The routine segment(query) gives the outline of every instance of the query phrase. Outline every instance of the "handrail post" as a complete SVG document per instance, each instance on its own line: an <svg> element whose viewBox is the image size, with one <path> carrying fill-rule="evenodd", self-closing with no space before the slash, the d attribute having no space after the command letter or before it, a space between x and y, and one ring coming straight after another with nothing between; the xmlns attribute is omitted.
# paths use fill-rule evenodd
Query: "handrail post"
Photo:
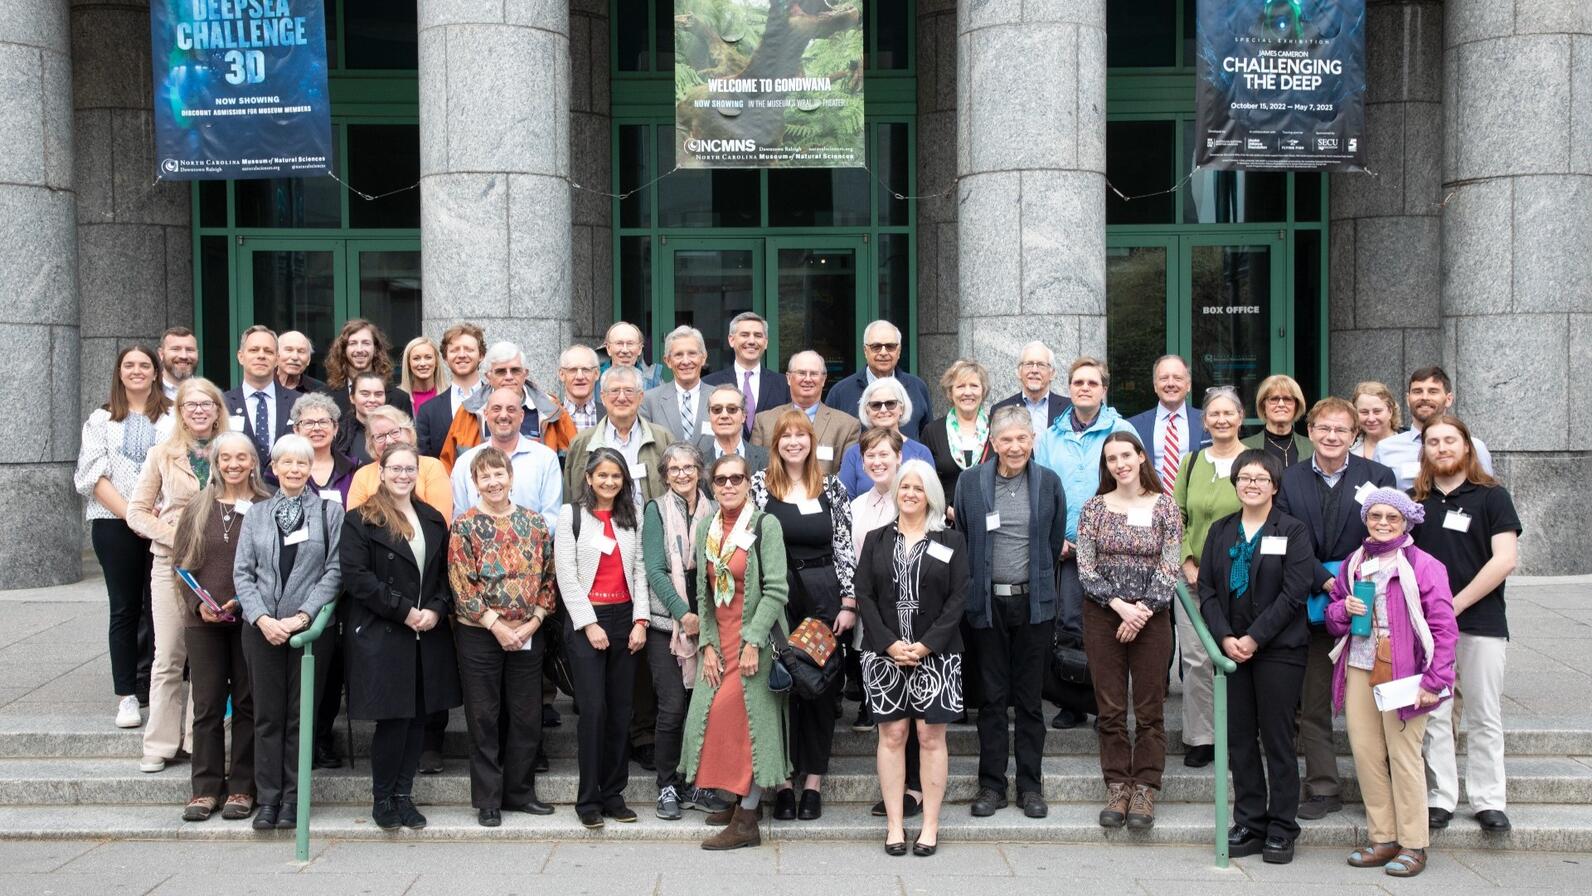
<svg viewBox="0 0 1592 896"><path fill-rule="evenodd" d="M297 808L296 827L296 860L303 863L309 861L309 821L311 806L312 770L315 706L315 661L313 644L322 634L335 612L335 600L322 607L309 628L290 637L290 647L302 648L300 680Z"/></svg>
<svg viewBox="0 0 1592 896"><path fill-rule="evenodd" d="M1197 604L1189 593L1184 581L1175 582L1176 594L1198 637L1202 647L1210 658L1214 669L1213 694L1214 785L1215 865L1220 868L1228 868L1230 859L1227 832L1229 821L1228 798L1228 781L1227 676L1237 670L1237 664L1219 650L1205 624Z"/></svg>

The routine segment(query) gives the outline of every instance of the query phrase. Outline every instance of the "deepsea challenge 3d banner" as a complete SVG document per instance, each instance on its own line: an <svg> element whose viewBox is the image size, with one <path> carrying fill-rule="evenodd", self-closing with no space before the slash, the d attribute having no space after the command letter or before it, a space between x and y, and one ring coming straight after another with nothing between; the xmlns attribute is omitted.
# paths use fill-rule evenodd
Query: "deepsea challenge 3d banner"
<svg viewBox="0 0 1592 896"><path fill-rule="evenodd" d="M1197 119L1195 162L1203 168L1236 170L1363 170L1366 147L1364 102L1366 90L1364 0L1198 0L1196 33Z"/></svg>
<svg viewBox="0 0 1592 896"><path fill-rule="evenodd" d="M860 0L675 0L676 164L683 168L862 167L866 165L863 86L864 16Z"/></svg>
<svg viewBox="0 0 1592 896"><path fill-rule="evenodd" d="M151 0L151 13L157 177L172 180L239 179L322 175L331 171L332 147L323 0Z"/></svg>

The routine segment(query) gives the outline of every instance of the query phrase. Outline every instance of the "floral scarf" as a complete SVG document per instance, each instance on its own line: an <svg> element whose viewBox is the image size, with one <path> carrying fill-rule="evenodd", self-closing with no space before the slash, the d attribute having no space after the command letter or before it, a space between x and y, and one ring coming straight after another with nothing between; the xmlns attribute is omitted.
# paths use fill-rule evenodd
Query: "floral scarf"
<svg viewBox="0 0 1592 896"><path fill-rule="evenodd" d="M723 509L716 510L711 519L705 546L706 558L713 569L713 599L716 606L725 607L734 601L735 581L729 565L736 548L735 540L739 533L747 531L754 511L743 504L728 536L723 536Z"/></svg>
<svg viewBox="0 0 1592 896"><path fill-rule="evenodd" d="M980 408L975 420L974 435L979 447L973 450L971 460L967 457L961 437L961 426L957 413L953 410L946 415L946 422L949 445L953 459L959 469L965 470L981 461L982 447L987 443L989 436L989 413L987 408Z"/></svg>

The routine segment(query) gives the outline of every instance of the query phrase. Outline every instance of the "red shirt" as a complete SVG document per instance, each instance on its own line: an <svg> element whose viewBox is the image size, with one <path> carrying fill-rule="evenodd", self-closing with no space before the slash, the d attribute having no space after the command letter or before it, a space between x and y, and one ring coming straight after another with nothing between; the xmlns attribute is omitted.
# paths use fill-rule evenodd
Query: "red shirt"
<svg viewBox="0 0 1592 896"><path fill-rule="evenodd" d="M616 543L614 549L606 554L601 553L589 597L590 602L595 605L611 605L629 603L632 599L624 571L623 559L617 545L611 511L594 511L593 515L603 523L603 535Z"/></svg>

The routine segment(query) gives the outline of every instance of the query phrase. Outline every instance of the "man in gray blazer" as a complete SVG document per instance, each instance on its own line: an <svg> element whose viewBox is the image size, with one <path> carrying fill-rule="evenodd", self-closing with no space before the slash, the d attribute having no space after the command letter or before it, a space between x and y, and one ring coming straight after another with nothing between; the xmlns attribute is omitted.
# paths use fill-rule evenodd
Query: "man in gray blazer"
<svg viewBox="0 0 1592 896"><path fill-rule="evenodd" d="M724 384L714 388L705 401L709 410L711 431L697 437L694 443L708 465L724 454L738 454L746 458L749 472L766 469L770 455L766 448L751 444L745 438L745 413L744 396L736 386Z"/></svg>
<svg viewBox="0 0 1592 896"><path fill-rule="evenodd" d="M700 331L691 326L680 326L668 334L664 341L664 361L673 373L673 381L661 384L646 391L642 400L640 414L642 418L668 430L672 441L693 442L708 430L707 403L701 377L702 368L707 356L704 337Z"/></svg>

